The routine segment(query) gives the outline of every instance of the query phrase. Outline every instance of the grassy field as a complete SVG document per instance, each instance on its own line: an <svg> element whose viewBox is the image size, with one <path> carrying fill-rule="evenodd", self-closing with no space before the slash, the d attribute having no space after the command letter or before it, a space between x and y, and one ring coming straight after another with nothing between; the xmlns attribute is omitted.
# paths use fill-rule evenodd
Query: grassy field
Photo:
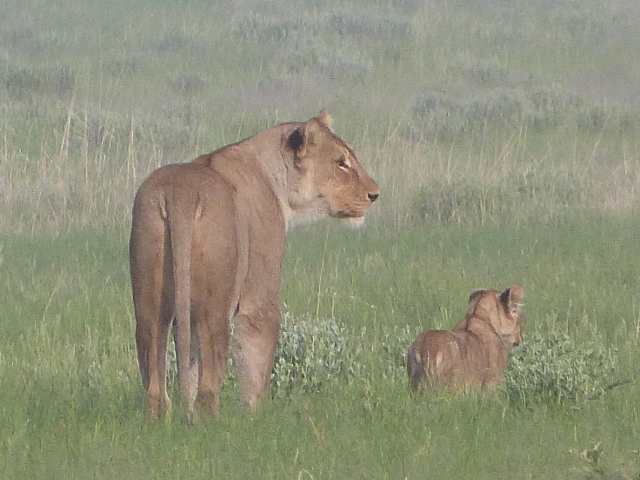
<svg viewBox="0 0 640 480"><path fill-rule="evenodd" d="M464 314L468 294L477 287L501 288L517 282L525 288L525 340L565 335L578 350L565 352L567 389L596 361L598 351L617 366L598 387L631 377L640 365L640 212L640 69L640 4L630 0L561 2L512 0L281 2L247 0L227 2L58 0L26 2L7 0L0 21L0 310L0 478L95 478L496 479L640 479L640 383L632 381L594 398L514 401L507 388L487 396L409 395L401 356L420 329L450 327ZM364 228L352 232L329 220L291 230L283 272L283 312L294 322L329 319L340 325L340 373L310 391L300 388L274 398L253 415L241 412L233 378L225 384L220 418L186 426L178 415L157 423L146 418L136 358L127 245L132 198L140 182L159 165L187 160L284 120L305 120L324 107L333 115L337 133L354 145L361 161L380 184L381 194ZM547 377L559 369L559 361L538 357L531 362Z"/></svg>

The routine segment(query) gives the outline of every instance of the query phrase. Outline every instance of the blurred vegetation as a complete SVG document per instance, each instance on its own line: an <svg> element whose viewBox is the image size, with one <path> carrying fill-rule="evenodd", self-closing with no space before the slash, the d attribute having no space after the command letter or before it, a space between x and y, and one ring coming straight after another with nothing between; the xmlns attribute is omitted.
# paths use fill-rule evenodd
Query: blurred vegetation
<svg viewBox="0 0 640 480"><path fill-rule="evenodd" d="M634 46L640 47L636 4L627 0L611 2L485 2L464 0L423 2L307 2L302 6L286 1L274 4L256 0L225 2L152 2L148 5L112 0L106 9L102 2L42 2L28 6L14 0L7 3L0 27L0 110L0 195L7 208L0 213L0 224L5 231L60 232L77 227L125 226L135 189L151 170L162 164L184 161L284 120L305 120L325 107L334 115L336 131L356 147L364 164L381 184L382 197L371 218L396 227L419 221L470 223L505 220L504 204L507 199L520 218L552 216L575 206L598 211L629 212L637 205L640 103L634 86L639 83Z"/></svg>
<svg viewBox="0 0 640 480"><path fill-rule="evenodd" d="M630 0L456 0L232 1L5 0L0 17L0 282L5 298L0 323L0 478L409 478L638 478L638 385L632 382L586 403L581 400L637 369L639 336L638 197L640 190L640 70L640 3ZM143 394L137 367L126 248L132 199L143 178L160 165L185 161L285 120L307 120L325 107L333 115L335 131L353 146L382 189L363 230L347 231L327 222L291 229L283 271L284 322L272 400L254 415L240 410L233 380L224 383L221 419L186 427L176 415L165 423L150 423L143 413ZM498 288L519 281L526 291L525 342L512 358L504 395L409 395L405 374L405 353L418 332L427 328L450 328L463 313L466 296L473 288Z"/></svg>

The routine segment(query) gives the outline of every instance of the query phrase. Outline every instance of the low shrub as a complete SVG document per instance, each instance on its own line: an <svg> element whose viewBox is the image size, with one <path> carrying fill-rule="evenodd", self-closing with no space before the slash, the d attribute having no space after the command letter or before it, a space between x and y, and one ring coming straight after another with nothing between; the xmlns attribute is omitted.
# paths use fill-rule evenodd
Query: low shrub
<svg viewBox="0 0 640 480"><path fill-rule="evenodd" d="M548 174L538 174L531 171L524 174L512 174L498 180L476 184L463 180L446 184L437 182L420 187L414 194L410 212L413 219L437 223L451 223L465 225L500 224L512 223L534 214L549 217L568 208L579 208L590 193L587 188L582 188L565 176Z"/></svg>
<svg viewBox="0 0 640 480"><path fill-rule="evenodd" d="M316 319L309 315L295 317L289 312L283 312L279 339L271 379L272 397L286 397L295 391L306 393L318 392L334 382L342 380L347 381L356 377L361 372L361 367L357 360L361 347L361 343L355 342L344 326L335 319ZM177 385L177 370L175 350L172 345L168 350L168 385ZM233 355L229 354L228 371L225 383L235 384L237 380L234 367ZM234 329L232 324L231 333L231 344L233 344Z"/></svg>
<svg viewBox="0 0 640 480"><path fill-rule="evenodd" d="M383 328L371 344L366 329L353 333L348 331L345 326L335 319L316 319L310 316L295 318L289 313L284 313L272 379L273 396L287 395L296 390L308 393L327 389L339 382L350 384L356 382L366 382L375 376L394 383L406 384L406 357L408 349L420 331L421 327L403 327Z"/></svg>
<svg viewBox="0 0 640 480"><path fill-rule="evenodd" d="M402 328L396 327L390 330L383 329L381 333L380 344L378 348L381 352L376 352L375 356L382 361L382 374L383 378L408 385L407 374L407 354L410 347L424 327L418 326L412 327L406 326Z"/></svg>
<svg viewBox="0 0 640 480"><path fill-rule="evenodd" d="M518 204L517 200L518 192L513 190L510 185L505 184L502 188L498 185L492 186L484 185L478 186L472 185L464 186L456 184L448 185L434 185L420 188L414 196L411 211L412 217L418 220L424 220L436 223L474 224L484 224L489 218L504 219L506 214Z"/></svg>
<svg viewBox="0 0 640 480"><path fill-rule="evenodd" d="M310 316L294 317L290 312L283 313L278 346L272 376L273 396L285 396L296 390L306 393L318 391L340 378L348 378L354 367L358 347L351 342L345 327L334 319L315 319Z"/></svg>
<svg viewBox="0 0 640 480"><path fill-rule="evenodd" d="M566 335L554 333L546 337L536 334L528 335L523 344L511 355L505 374L506 394L511 403L529 405L535 403L564 404L581 402L602 395L619 367L613 351L595 343L578 346Z"/></svg>
<svg viewBox="0 0 640 480"><path fill-rule="evenodd" d="M172 78L169 82L169 89L174 93L181 94L187 96L199 94L206 88L206 82L200 75L192 74L184 74L184 73Z"/></svg>
<svg viewBox="0 0 640 480"><path fill-rule="evenodd" d="M435 138L447 140L463 134L481 138L491 131L519 128L524 126L534 131L545 132L563 125L573 126L583 131L600 131L605 130L631 132L638 122L638 115L615 105L592 101L568 90L557 84L544 85L531 81L510 85L504 78L507 74L492 66L479 65L464 70L464 77L471 76L472 82L492 86L475 91L471 96L457 91L452 92L432 91L425 94L412 108L415 122L410 136L431 140Z"/></svg>
<svg viewBox="0 0 640 480"><path fill-rule="evenodd" d="M27 69L25 68L9 71L4 78L4 82L6 90L10 98L14 100L20 100L38 95L55 96L66 98L70 96L75 90L77 81L76 76L73 70L67 67L60 67L51 69Z"/></svg>

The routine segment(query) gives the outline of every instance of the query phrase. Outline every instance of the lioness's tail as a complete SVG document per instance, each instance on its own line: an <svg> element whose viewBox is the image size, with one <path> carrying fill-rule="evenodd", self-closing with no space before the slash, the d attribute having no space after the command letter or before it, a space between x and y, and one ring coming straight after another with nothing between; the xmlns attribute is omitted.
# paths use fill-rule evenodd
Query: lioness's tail
<svg viewBox="0 0 640 480"><path fill-rule="evenodd" d="M198 202L191 198L184 199L174 198L172 202L168 202L167 209L167 217L171 248L174 285L176 343L176 352L178 367L178 376L182 401L191 412L192 407L189 403L189 383L191 328L190 308L191 294L191 259L194 223Z"/></svg>

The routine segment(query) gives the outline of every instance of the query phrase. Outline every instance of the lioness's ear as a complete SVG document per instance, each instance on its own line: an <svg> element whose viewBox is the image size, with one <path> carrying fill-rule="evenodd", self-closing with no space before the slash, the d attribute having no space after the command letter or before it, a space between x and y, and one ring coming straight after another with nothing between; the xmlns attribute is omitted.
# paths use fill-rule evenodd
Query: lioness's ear
<svg viewBox="0 0 640 480"><path fill-rule="evenodd" d="M296 160L304 157L309 147L316 144L316 135L319 133L323 126L316 118L312 118L291 133L287 139L287 145L290 150L294 152L294 156Z"/></svg>
<svg viewBox="0 0 640 480"><path fill-rule="evenodd" d="M288 148L298 156L303 148L305 141L305 130L303 125L292 132L286 140L286 144Z"/></svg>
<svg viewBox="0 0 640 480"><path fill-rule="evenodd" d="M305 129L304 130L304 145L307 146L315 145L317 135L321 133L323 128L328 128L322 121L317 118L312 118L304 124L301 128Z"/></svg>
<svg viewBox="0 0 640 480"><path fill-rule="evenodd" d="M317 121L321 124L333 131L332 126L332 118L325 109L322 109L320 113L316 118Z"/></svg>
<svg viewBox="0 0 640 480"><path fill-rule="evenodd" d="M523 302L523 292L522 287L516 284L512 284L509 288L502 293L500 298L505 307L509 313L513 313L520 314L520 308Z"/></svg>

